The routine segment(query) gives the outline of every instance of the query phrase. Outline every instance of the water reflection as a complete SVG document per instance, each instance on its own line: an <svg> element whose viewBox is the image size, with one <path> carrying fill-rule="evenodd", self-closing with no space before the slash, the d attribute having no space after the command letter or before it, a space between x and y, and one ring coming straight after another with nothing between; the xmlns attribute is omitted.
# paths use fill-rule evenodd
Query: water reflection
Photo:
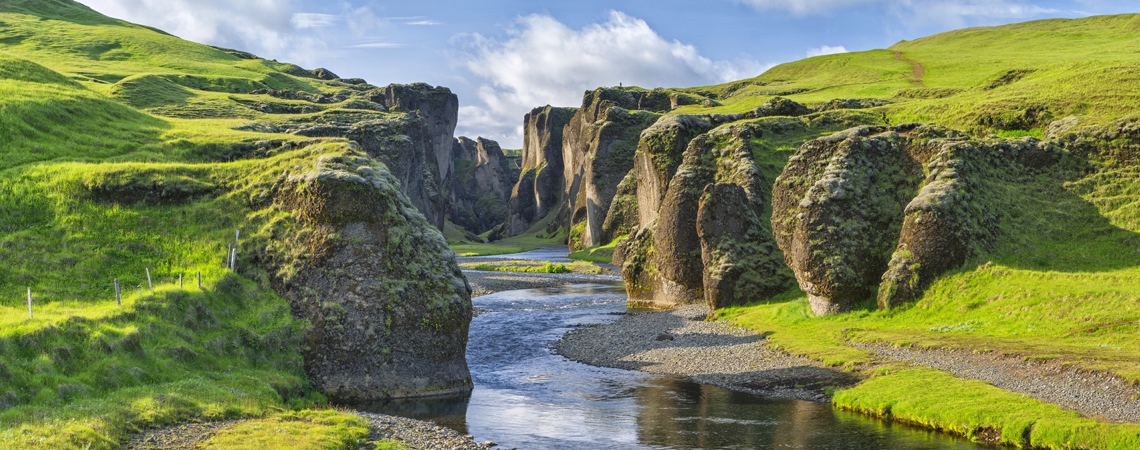
<svg viewBox="0 0 1140 450"><path fill-rule="evenodd" d="M504 292L474 299L476 306L488 312L473 319L467 357L476 389L468 399L373 405L376 411L432 420L483 440L491 440L503 446L529 449L628 448L747 448L856 449L879 448L904 449L959 449L978 448L969 442L905 427L887 425L855 415L834 411L829 405L797 401L775 401L668 377L652 376L638 372L594 367L573 362L552 353L550 345L573 326L612 321L624 310L625 292L620 286L583 285L563 288Z"/></svg>

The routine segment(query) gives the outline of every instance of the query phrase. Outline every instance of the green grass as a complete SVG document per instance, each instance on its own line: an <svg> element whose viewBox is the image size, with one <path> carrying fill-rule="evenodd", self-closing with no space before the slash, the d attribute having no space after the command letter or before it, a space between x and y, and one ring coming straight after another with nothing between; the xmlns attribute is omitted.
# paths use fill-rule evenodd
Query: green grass
<svg viewBox="0 0 1140 450"><path fill-rule="evenodd" d="M1140 447L1140 424L1105 423L1083 417L1074 412L1018 394L1007 392L980 381L962 380L934 369L914 368L895 371L876 377L850 389L839 391L834 398L834 403L841 408L943 431L969 438L1025 448L1062 449L1081 448L1126 449Z"/></svg>
<svg viewBox="0 0 1140 450"><path fill-rule="evenodd" d="M616 238L608 244L591 247L577 252L570 253L569 257L575 260L611 264L613 260L613 253L616 247L617 243L626 238L628 236L621 236Z"/></svg>
<svg viewBox="0 0 1140 450"><path fill-rule="evenodd" d="M527 273L544 273L559 274L572 272L571 268L564 264L548 263L540 265L509 265L485 263L464 265L464 268L469 269L483 271L497 271Z"/></svg>
<svg viewBox="0 0 1140 450"><path fill-rule="evenodd" d="M265 418L245 421L221 430L201 445L205 448L212 448L241 450L248 449L285 448L304 450L343 449L347 450L358 448L359 442L366 440L369 434L369 430L367 422L355 415L331 410L304 410L296 412L289 412ZM402 447L390 442L383 442L379 448L397 449Z"/></svg>

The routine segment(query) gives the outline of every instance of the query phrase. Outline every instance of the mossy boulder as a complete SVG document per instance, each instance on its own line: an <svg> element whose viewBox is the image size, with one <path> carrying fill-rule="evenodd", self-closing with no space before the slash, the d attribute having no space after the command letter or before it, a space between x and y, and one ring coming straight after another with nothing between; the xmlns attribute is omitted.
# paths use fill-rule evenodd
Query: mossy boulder
<svg viewBox="0 0 1140 450"><path fill-rule="evenodd" d="M687 144L680 163L670 179L659 210L651 223L619 245L614 258L622 261L623 275L629 287L631 300L642 305L660 307L705 302L713 309L739 304L777 294L790 288L793 274L784 266L782 254L775 244L766 220L764 200L766 184L754 160L752 143L760 123L751 121L725 125L692 138Z"/></svg>
<svg viewBox="0 0 1140 450"><path fill-rule="evenodd" d="M311 323L303 345L306 371L316 387L337 402L360 402L402 397L458 395L470 392L472 385L464 354L472 312L469 287L443 237L399 191L399 181L380 163L357 149L338 156L323 156L309 169L289 174L277 183L266 240L257 260L270 272L275 290L290 302L295 316Z"/></svg>
<svg viewBox="0 0 1140 450"><path fill-rule="evenodd" d="M1003 200L993 195L993 182L1048 167L1069 157L1057 144L1032 139L977 141L955 130L910 124L893 127L859 127L804 144L791 159L774 187L772 225L780 247L817 316L851 310L875 298L881 309L916 300L936 276L957 267L989 245L996 237Z"/></svg>

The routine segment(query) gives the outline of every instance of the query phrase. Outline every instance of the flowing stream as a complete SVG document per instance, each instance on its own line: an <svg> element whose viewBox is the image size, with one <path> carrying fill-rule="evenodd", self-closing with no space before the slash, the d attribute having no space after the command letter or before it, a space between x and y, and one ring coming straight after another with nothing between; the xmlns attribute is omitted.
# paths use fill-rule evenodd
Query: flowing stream
<svg viewBox="0 0 1140 450"><path fill-rule="evenodd" d="M624 288L620 285L578 285L555 288L507 291L472 299L476 308L485 311L472 320L467 356L475 387L468 399L406 402L387 405L376 411L430 420L474 436L480 442L491 440L503 448L538 449L746 448L859 449L972 449L980 446L950 436L899 425L887 424L813 402L772 400L674 378L618 369L600 368L574 362L553 353L549 346L573 327L616 320L626 309Z"/></svg>

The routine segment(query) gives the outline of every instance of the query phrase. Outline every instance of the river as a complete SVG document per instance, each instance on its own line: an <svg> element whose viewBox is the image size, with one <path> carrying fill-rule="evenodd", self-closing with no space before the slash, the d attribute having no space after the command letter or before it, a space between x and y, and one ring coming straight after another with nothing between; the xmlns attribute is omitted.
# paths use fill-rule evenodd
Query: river
<svg viewBox="0 0 1140 450"><path fill-rule="evenodd" d="M624 289L619 285L579 285L556 288L508 291L475 298L472 303L483 312L472 320L467 356L475 388L469 399L390 404L378 411L430 420L474 436L478 442L490 440L504 448L537 449L751 448L762 449L970 449L980 447L962 439L900 425L889 424L831 408L829 404L775 400L694 383L678 378L657 376L634 371L594 367L572 361L553 353L550 345L573 327L616 320L626 310Z"/></svg>

